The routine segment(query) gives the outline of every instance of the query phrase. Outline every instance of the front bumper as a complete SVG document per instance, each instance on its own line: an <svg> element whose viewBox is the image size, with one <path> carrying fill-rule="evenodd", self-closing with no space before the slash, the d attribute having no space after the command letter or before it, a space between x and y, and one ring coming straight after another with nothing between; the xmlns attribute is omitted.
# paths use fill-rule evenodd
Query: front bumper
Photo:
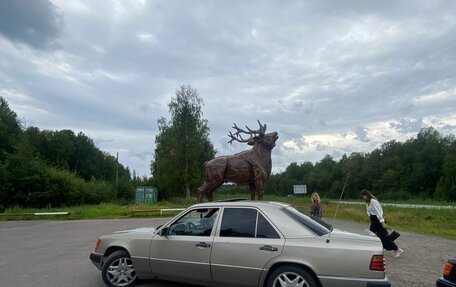
<svg viewBox="0 0 456 287"><path fill-rule="evenodd" d="M436 286L439 287L456 287L456 283L450 281L445 279L443 277L439 278L436 282Z"/></svg>
<svg viewBox="0 0 456 287"><path fill-rule="evenodd" d="M94 252L93 251L90 255L90 259L95 266L99 269L101 270L102 268L103 254L98 253Z"/></svg>

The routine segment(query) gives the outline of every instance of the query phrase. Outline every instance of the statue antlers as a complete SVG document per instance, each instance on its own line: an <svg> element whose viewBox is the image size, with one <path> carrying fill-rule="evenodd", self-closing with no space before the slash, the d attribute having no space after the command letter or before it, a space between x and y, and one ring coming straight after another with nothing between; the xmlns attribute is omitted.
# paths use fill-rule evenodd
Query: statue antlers
<svg viewBox="0 0 456 287"><path fill-rule="evenodd" d="M229 135L231 139L231 140L227 142L231 144L234 140L243 143L247 142L249 145L253 145L255 137L258 136L263 137L265 133L266 129L266 124L262 125L257 119L257 121L259 124L260 128L257 130L251 130L247 125L246 127L248 131L244 130L240 128L234 123L234 124L233 128L237 131L233 134L230 130L229 134L230 133ZM242 137L241 133L247 134L250 135L250 138L245 140Z"/></svg>

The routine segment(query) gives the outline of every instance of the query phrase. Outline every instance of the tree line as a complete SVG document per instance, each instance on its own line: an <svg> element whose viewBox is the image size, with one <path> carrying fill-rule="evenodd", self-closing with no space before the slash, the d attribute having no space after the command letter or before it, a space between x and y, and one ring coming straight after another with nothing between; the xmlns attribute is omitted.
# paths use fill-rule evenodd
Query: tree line
<svg viewBox="0 0 456 287"><path fill-rule="evenodd" d="M37 207L48 207L67 206L83 204L94 204L116 200L123 200L130 201L134 195L134 188L129 169L118 163L116 158L106 152L99 150L91 139L81 132L77 134L70 130L62 130L58 131L42 130L33 126L25 128L18 119L17 115L9 106L6 100L0 96L0 209L12 206ZM115 177L118 172L118 181Z"/></svg>
<svg viewBox="0 0 456 287"><path fill-rule="evenodd" d="M414 198L443 200L444 201L456 201L456 141L454 135L444 136L431 127L421 129L417 136L409 139L404 142L400 142L393 140L383 144L380 148L368 153L353 153L349 155L343 155L341 159L337 161L327 154L320 162L314 163L306 161L302 163L293 162L286 168L284 172L272 175L266 184L265 191L268 194L286 195L293 193L293 185L303 184L307 185L308 192L317 192L326 197L339 198L348 174L347 186L345 192L345 198L359 198L360 189L368 188L383 199L402 200Z"/></svg>
<svg viewBox="0 0 456 287"><path fill-rule="evenodd" d="M155 139L155 152L150 166L152 177L140 179L133 171L133 179L128 168L118 164L115 157L97 148L92 139L81 133L75 134L72 130L50 131L32 127L24 128L5 100L0 96L0 209L11 206L38 207L89 204L119 200L130 203L134 197L134 187L141 184L157 186L159 199L194 195L203 180L203 163L215 157L216 151L209 139L209 128L202 112L203 101L197 90L189 86L181 86L168 106L171 119L159 118L157 122L159 131ZM431 127L421 130L416 136L404 142L391 141L368 153L355 153L344 155L337 161L328 155L318 162L291 162L283 172L271 175L265 185L265 193L284 196L293 193L293 185L306 184L309 192L319 192L323 197L338 198L349 173L345 198L358 198L360 189L368 188L383 199L398 199L420 198L456 201L456 141L454 135L443 135ZM247 188L240 186L223 186L216 192L247 192ZM118 168L118 181L115 177Z"/></svg>

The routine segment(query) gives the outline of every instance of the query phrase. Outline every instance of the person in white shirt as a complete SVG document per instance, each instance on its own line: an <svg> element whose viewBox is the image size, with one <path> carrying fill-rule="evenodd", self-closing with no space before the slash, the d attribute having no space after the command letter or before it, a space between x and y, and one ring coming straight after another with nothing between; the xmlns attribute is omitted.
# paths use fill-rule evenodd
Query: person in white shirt
<svg viewBox="0 0 456 287"><path fill-rule="evenodd" d="M399 257L403 251L403 250L396 245L394 241L390 240L387 230L388 228L383 214L383 210L379 202L375 196L373 196L371 192L364 188L361 192L361 196L366 203L367 213L369 215L371 223L370 230L377 235L380 239L383 245L384 249L389 250L387 251L394 250L395 252L395 256Z"/></svg>

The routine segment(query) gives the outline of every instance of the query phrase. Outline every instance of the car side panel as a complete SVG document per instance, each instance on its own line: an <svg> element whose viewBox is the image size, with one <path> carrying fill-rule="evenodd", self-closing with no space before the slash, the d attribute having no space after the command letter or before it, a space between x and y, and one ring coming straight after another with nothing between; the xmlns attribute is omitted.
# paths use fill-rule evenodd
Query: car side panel
<svg viewBox="0 0 456 287"><path fill-rule="evenodd" d="M325 275L345 277L364 278L381 279L385 278L385 272L379 271L373 271L369 269L372 256L377 255L383 255L383 249L381 243L375 244L371 242L361 240L357 241L344 239L331 239L326 244L326 237L316 237L304 239L288 239L284 250L283 257L290 257L301 258L309 263L318 275ZM347 264L347 259L349 259L350 264Z"/></svg>
<svg viewBox="0 0 456 287"><path fill-rule="evenodd" d="M137 273L139 278L142 279L150 279L154 278L153 274L151 273L150 268L149 260L148 258L140 257L131 257Z"/></svg>
<svg viewBox="0 0 456 287"><path fill-rule="evenodd" d="M366 282L370 280L382 282L386 279L385 272L369 270L370 265L370 261L373 255L379 255L383 254L381 244L377 245L371 242L359 241L354 244L353 240L336 239L332 239L326 244L327 237L310 236L308 237L289 239L286 240L285 246L280 258L276 258L269 263L265 268L270 270L275 264L288 263L303 265L309 268L323 281L332 286L331 282L335 282L339 281L340 284L346 284L353 286L366 286ZM263 273L262 278L260 283L262 284L266 278L267 273ZM350 264L347 264L347 259L349 259ZM356 280L347 280L351 278Z"/></svg>
<svg viewBox="0 0 456 287"><path fill-rule="evenodd" d="M282 251L284 240L280 239L241 238L227 238L218 236L214 238L211 260L211 270L214 282L216 283L240 286L256 286L258 282L264 266L272 259L280 255ZM266 245L276 248L275 251L263 251L259 249Z"/></svg>
<svg viewBox="0 0 456 287"><path fill-rule="evenodd" d="M211 245L212 237L202 236L157 236L151 241L150 252L150 266L153 273L159 278L163 276L167 277L172 276L179 278L209 282L212 281L209 264L211 251ZM197 247L201 243L206 243L209 247Z"/></svg>

